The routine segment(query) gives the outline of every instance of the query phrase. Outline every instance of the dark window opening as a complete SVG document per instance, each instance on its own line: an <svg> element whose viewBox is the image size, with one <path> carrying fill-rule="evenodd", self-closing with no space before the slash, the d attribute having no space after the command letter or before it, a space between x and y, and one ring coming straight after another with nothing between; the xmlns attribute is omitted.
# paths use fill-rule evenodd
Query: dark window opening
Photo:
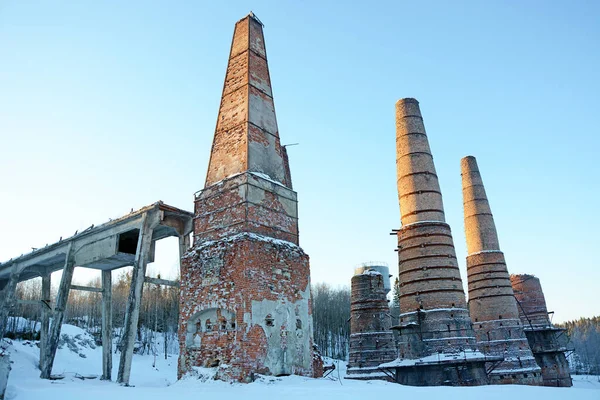
<svg viewBox="0 0 600 400"><path fill-rule="evenodd" d="M136 254L138 238L140 233L139 229L132 229L132 230L119 234L118 239L118 252L130 254Z"/></svg>
<svg viewBox="0 0 600 400"><path fill-rule="evenodd" d="M211 323L210 319L207 319L205 323L206 330L207 332L211 332L213 329L212 323Z"/></svg>
<svg viewBox="0 0 600 400"><path fill-rule="evenodd" d="M296 329L298 330L302 329L302 321L299 319L297 319L296 322Z"/></svg>
<svg viewBox="0 0 600 400"><path fill-rule="evenodd" d="M231 322L231 329L235 329L236 327L236 323L235 322Z"/></svg>
<svg viewBox="0 0 600 400"><path fill-rule="evenodd" d="M220 322L220 329L222 330L226 330L227 328L227 323L225 319L221 319Z"/></svg>
<svg viewBox="0 0 600 400"><path fill-rule="evenodd" d="M274 320L270 313L268 314L265 319L266 326L273 327L274 325Z"/></svg>

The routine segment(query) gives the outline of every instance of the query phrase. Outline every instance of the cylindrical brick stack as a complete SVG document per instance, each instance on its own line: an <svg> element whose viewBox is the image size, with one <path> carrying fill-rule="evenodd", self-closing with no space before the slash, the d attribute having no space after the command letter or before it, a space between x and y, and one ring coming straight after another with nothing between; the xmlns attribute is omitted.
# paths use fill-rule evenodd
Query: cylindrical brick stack
<svg viewBox="0 0 600 400"><path fill-rule="evenodd" d="M511 275L510 279L519 308L520 317L530 346L536 360L542 371L543 382L544 386L553 386L568 387L573 386L568 363L565 356L567 337L563 329L553 327L549 320L545 299L539 279L532 275L523 274L521 275Z"/></svg>
<svg viewBox="0 0 600 400"><path fill-rule="evenodd" d="M551 326L546 305L545 299L539 279L533 275L523 274L518 275L511 275L510 279L516 298L520 304L519 311L520 317L526 326L532 328L545 328Z"/></svg>
<svg viewBox="0 0 600 400"><path fill-rule="evenodd" d="M399 335L399 365L408 367L404 373L397 369L397 376L401 383L413 385L438 385L444 382L459 385L479 385L487 382L484 365L484 355L478 351L474 332L472 328L454 248L450 227L445 221L442 197L434 164L418 103L414 98L400 99L396 104L397 179L402 226L398 233L400 304ZM452 363L457 373L452 376L447 366ZM455 368L457 363L462 363L465 368Z"/></svg>
<svg viewBox="0 0 600 400"><path fill-rule="evenodd" d="M379 272L368 269L353 276L351 282L351 302L350 351L347 378L358 379L388 379L387 375L381 372L378 367L380 364L394 360L397 356L391 324L391 317L386 295L388 291L384 282L384 276Z"/></svg>
<svg viewBox="0 0 600 400"><path fill-rule="evenodd" d="M493 217L475 157L469 156L461 160L465 230L468 254L467 259L467 267L469 294L469 308L475 331L481 349L487 354L504 356L504 361L495 367L490 374L490 384L519 384L542 385L541 369L536 363L523 329L503 253L500 251L498 238Z"/></svg>

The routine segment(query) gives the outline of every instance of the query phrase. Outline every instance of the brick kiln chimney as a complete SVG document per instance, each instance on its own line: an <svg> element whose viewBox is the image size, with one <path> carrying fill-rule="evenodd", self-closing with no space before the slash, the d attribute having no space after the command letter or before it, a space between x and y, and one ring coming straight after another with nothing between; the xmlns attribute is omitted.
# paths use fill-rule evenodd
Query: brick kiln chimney
<svg viewBox="0 0 600 400"><path fill-rule="evenodd" d="M396 370L398 383L414 385L440 385L448 381L457 385L477 385L487 383L483 355L478 350L468 311L450 229L445 219L441 192L418 101L411 98L399 100L396 104L396 130L398 191L401 215L402 227L397 233L398 240L400 297L400 321L397 327L399 334L399 364L403 369Z"/></svg>
<svg viewBox="0 0 600 400"><path fill-rule="evenodd" d="M251 381L255 373L275 375L295 374L309 376L318 375L322 368L320 358L314 358L311 314L309 258L298 245L297 193L292 190L291 177L285 152L280 144L265 48L262 23L252 13L236 23L214 137L205 186L195 197L194 246L183 256L181 272L179 340L180 338L179 377L196 367L218 367L218 377L225 380Z"/></svg>
<svg viewBox="0 0 600 400"><path fill-rule="evenodd" d="M266 52L262 23L251 13L236 24L233 37L211 153L205 186L208 187L233 175L248 171L263 174L289 188L291 184L287 178L283 151L280 142Z"/></svg>
<svg viewBox="0 0 600 400"><path fill-rule="evenodd" d="M547 386L571 387L572 383L569 367L565 354L568 338L564 329L553 327L549 319L544 295L539 279L532 275L522 274L520 275L511 275L510 279L519 308L519 313L528 341L536 360L542 371L543 384Z"/></svg>
<svg viewBox="0 0 600 400"><path fill-rule="evenodd" d="M482 350L488 355L503 355L505 359L491 371L489 376L491 384L519 384L542 385L541 369L536 363L524 332L503 254L500 250L495 225L483 183L475 157L469 156L461 159L461 168L465 231L468 254L467 259L467 268L469 292L469 308L477 339Z"/></svg>
<svg viewBox="0 0 600 400"><path fill-rule="evenodd" d="M393 333L391 329L391 317L387 299L387 294L389 290L389 268L381 264L372 265L366 264L355 270L355 274L351 280L350 346L347 379L379 379L388 380L389 377L378 368L379 364L389 362L395 359L397 355Z"/></svg>

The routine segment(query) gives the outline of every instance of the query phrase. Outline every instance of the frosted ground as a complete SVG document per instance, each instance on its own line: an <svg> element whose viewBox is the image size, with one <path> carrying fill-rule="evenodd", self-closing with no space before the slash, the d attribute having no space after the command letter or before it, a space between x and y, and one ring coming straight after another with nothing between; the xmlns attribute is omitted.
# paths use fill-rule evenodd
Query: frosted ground
<svg viewBox="0 0 600 400"><path fill-rule="evenodd" d="M132 387L123 387L115 383L91 379L81 380L80 376L101 375L101 348L94 346L90 336L83 330L70 325L64 325L63 333L68 335L70 344L58 350L53 373L65 375L64 380L48 381L39 379L39 350L34 342L14 341L9 351L13 362L5 399L33 400L46 399L68 400L83 399L87 400L152 399L198 398L230 400L243 398L247 400L272 398L297 400L338 399L382 399L417 398L421 400L455 398L463 400L514 399L544 400L573 399L589 399L600 400L600 384L597 377L574 377L574 388L552 388L511 385L474 387L411 387L376 381L366 382L337 379L345 375L345 365L341 362L331 378L312 379L292 376L279 378L263 377L251 384L232 384L206 379L210 371L202 371L204 378L190 377L180 381L176 380L177 355L157 357L153 368L154 357L134 355L131 378ZM115 379L118 361L118 354L114 357L113 379Z"/></svg>

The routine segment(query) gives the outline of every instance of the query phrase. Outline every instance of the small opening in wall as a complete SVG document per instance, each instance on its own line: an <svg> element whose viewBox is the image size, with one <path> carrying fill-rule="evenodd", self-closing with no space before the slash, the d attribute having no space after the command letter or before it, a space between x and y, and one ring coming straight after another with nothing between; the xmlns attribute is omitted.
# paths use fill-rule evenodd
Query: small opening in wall
<svg viewBox="0 0 600 400"><path fill-rule="evenodd" d="M211 332L213 330L213 326L210 320L211 319L207 319L205 323L206 330L207 332Z"/></svg>
<svg viewBox="0 0 600 400"><path fill-rule="evenodd" d="M451 303L453 304L450 306L455 307L455 303Z"/></svg>
<svg viewBox="0 0 600 400"><path fill-rule="evenodd" d="M502 319L502 315L499 315L499 319Z"/></svg>
<svg viewBox="0 0 600 400"><path fill-rule="evenodd" d="M482 328L482 324L481 325L480 323L479 328Z"/></svg>
<svg viewBox="0 0 600 400"><path fill-rule="evenodd" d="M515 379L518 377L516 375L512 375L512 378Z"/></svg>
<svg viewBox="0 0 600 400"><path fill-rule="evenodd" d="M450 326L451 325L447 325L447 329L449 333L451 331Z"/></svg>
<svg viewBox="0 0 600 400"><path fill-rule="evenodd" d="M223 317L220 321L220 329L222 330L226 330L227 328L227 322Z"/></svg>
<svg viewBox="0 0 600 400"><path fill-rule="evenodd" d="M528 374L524 374L524 378L528 378Z"/></svg>
<svg viewBox="0 0 600 400"><path fill-rule="evenodd" d="M475 322L478 322L478 318L475 318Z"/></svg>
<svg viewBox="0 0 600 400"><path fill-rule="evenodd" d="M265 319L266 326L273 327L274 325L274 320L270 313L268 314Z"/></svg>
<svg viewBox="0 0 600 400"><path fill-rule="evenodd" d="M133 229L132 230L121 233L118 238L118 252L130 254L135 254L136 252L140 229Z"/></svg>
<svg viewBox="0 0 600 400"><path fill-rule="evenodd" d="M450 317L453 318L454 316L454 314L450 314Z"/></svg>
<svg viewBox="0 0 600 400"><path fill-rule="evenodd" d="M504 379L504 375L500 375L500 379Z"/></svg>
<svg viewBox="0 0 600 400"><path fill-rule="evenodd" d="M301 319L297 319L296 322L296 328L297 330L301 330L302 328L302 323Z"/></svg>
<svg viewBox="0 0 600 400"><path fill-rule="evenodd" d="M230 325L231 329L235 329L236 328L236 324L233 320Z"/></svg>

